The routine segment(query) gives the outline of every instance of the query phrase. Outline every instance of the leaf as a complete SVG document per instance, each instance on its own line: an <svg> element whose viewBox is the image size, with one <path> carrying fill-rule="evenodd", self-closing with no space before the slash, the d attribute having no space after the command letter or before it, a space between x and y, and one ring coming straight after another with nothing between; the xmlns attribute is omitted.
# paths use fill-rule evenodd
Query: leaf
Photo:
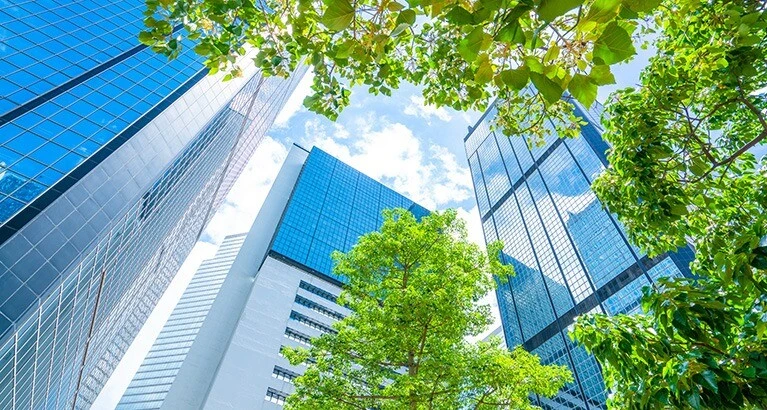
<svg viewBox="0 0 767 410"><path fill-rule="evenodd" d="M391 33L390 35L391 37L395 37L402 33L405 30L410 27L410 24L404 23L399 23Z"/></svg>
<svg viewBox="0 0 767 410"><path fill-rule="evenodd" d="M150 32L147 32L143 31L139 33L138 38L141 43L147 45L151 45L155 43L155 42L154 38Z"/></svg>
<svg viewBox="0 0 767 410"><path fill-rule="evenodd" d="M460 6L455 6L446 14L445 18L451 23L458 25L467 25L473 23L473 15L467 10Z"/></svg>
<svg viewBox="0 0 767 410"><path fill-rule="evenodd" d="M637 54L630 36L626 30L613 21L609 23L603 32L594 44L593 59L597 65L602 64L611 65L625 60Z"/></svg>
<svg viewBox="0 0 767 410"><path fill-rule="evenodd" d="M466 37L460 40L457 48L460 55L468 62L473 62L477 57L480 51L482 50L485 39L485 34L482 26L478 26L473 29Z"/></svg>
<svg viewBox="0 0 767 410"><path fill-rule="evenodd" d="M635 12L640 13L644 13L652 11L660 5L661 0L623 0L623 5L628 8Z"/></svg>
<svg viewBox="0 0 767 410"><path fill-rule="evenodd" d="M416 17L416 13L415 11L411 9L407 9L400 12L397 18L396 22L400 24L403 23L410 25L414 24L415 22Z"/></svg>
<svg viewBox="0 0 767 410"><path fill-rule="evenodd" d="M568 90L572 96L587 108L590 108L596 99L598 86L591 81L591 80L588 76L581 74L576 74L568 84Z"/></svg>
<svg viewBox="0 0 767 410"><path fill-rule="evenodd" d="M591 6L587 15L584 21L591 21L601 23L607 22L613 19L618 13L619 8L621 4L621 0L596 0Z"/></svg>
<svg viewBox="0 0 767 410"><path fill-rule="evenodd" d="M715 393L718 393L717 378L715 374L710 370L706 370L699 374L702 377L703 383L702 383L705 388L707 388Z"/></svg>
<svg viewBox="0 0 767 410"><path fill-rule="evenodd" d="M547 104L554 104L561 98L564 91L558 84L542 74L531 71L529 75L532 82Z"/></svg>
<svg viewBox="0 0 767 410"><path fill-rule="evenodd" d="M355 11L349 0L324 0L324 4L326 5L326 9L321 19L321 23L326 26L329 30L337 32L346 29L354 19Z"/></svg>
<svg viewBox="0 0 767 410"><path fill-rule="evenodd" d="M599 86L607 85L616 83L614 75L611 72L610 66L606 65L596 65L592 67L589 77L593 83Z"/></svg>
<svg viewBox="0 0 767 410"><path fill-rule="evenodd" d="M527 66L523 66L517 69L513 69L505 70L499 73L500 78L503 83L507 86L518 91L522 89L528 84L530 71Z"/></svg>
<svg viewBox="0 0 767 410"><path fill-rule="evenodd" d="M206 43L200 43L194 47L194 50L198 55L205 56L209 54L211 50L209 45Z"/></svg>
<svg viewBox="0 0 767 410"><path fill-rule="evenodd" d="M542 74L544 73L544 67L542 63L536 58L532 56L529 56L524 58L525 65L528 67L531 72Z"/></svg>
<svg viewBox="0 0 767 410"><path fill-rule="evenodd" d="M393 11L397 11L402 10L405 6L402 4L395 1L391 1L393 2L388 3L387 8L388 10Z"/></svg>
<svg viewBox="0 0 767 410"><path fill-rule="evenodd" d="M569 11L583 4L584 0L542 0L537 10L537 13L540 18L545 21L550 22Z"/></svg>
<svg viewBox="0 0 767 410"><path fill-rule="evenodd" d="M484 52L479 59L479 66L475 74L474 81L480 84L485 84L491 81L493 77L493 72L492 65L490 61L489 56Z"/></svg>
<svg viewBox="0 0 767 410"><path fill-rule="evenodd" d="M516 19L501 28L494 38L498 41L505 42L511 44L524 44L526 40L526 37L523 30Z"/></svg>

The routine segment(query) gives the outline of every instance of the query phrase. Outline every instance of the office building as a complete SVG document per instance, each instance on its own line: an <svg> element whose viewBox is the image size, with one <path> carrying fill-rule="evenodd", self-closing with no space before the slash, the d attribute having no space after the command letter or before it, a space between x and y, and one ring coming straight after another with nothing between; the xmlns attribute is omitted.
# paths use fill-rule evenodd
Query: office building
<svg viewBox="0 0 767 410"><path fill-rule="evenodd" d="M209 76L187 41L177 60L170 61L137 42L146 5L140 0L19 1L0 3L0 297L0 408L88 408L135 336L201 232L294 87L301 73L290 80L261 77L252 66L247 68L242 78L223 83L220 76Z"/></svg>
<svg viewBox="0 0 767 410"><path fill-rule="evenodd" d="M192 333L189 329L200 326L195 318L188 325L169 321L120 402L120 409L163 409L279 408L293 389L291 381L304 370L302 366L291 366L280 354L282 346L307 346L311 338L332 330L331 324L350 313L346 308L335 303L345 278L333 274L331 257L332 250L348 251L362 234L376 230L382 222L381 210L400 206L420 217L428 214L427 210L315 147L310 152L294 145L218 291L211 285L210 294L195 285L194 292L207 295L218 292L193 341L185 336ZM185 337L170 348L170 337ZM179 306L187 306L186 293Z"/></svg>
<svg viewBox="0 0 767 410"><path fill-rule="evenodd" d="M576 379L551 400L540 398L540 404L547 408L599 409L604 407L606 396L600 369L595 359L571 341L566 332L577 315L593 312L613 314L638 312L642 287L663 276L690 275L689 264L693 256L690 248L682 248L676 253L650 258L629 243L626 234L615 216L605 211L590 187L592 181L607 165L606 151L609 147L602 139L598 120L599 110L588 111L576 106L577 114L586 121L580 138L562 139L552 133L540 147L521 137L508 138L490 129L489 124L497 113L493 105L469 132L464 141L486 241L504 241L503 261L515 267L516 275L497 289L497 295L506 343L510 347L521 345L541 357L544 362L569 365Z"/></svg>

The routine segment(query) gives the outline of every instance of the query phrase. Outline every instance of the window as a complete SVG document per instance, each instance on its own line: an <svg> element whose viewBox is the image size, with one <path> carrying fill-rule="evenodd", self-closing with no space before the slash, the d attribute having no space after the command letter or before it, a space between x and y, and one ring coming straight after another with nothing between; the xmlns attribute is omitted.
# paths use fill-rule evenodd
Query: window
<svg viewBox="0 0 767 410"><path fill-rule="evenodd" d="M273 370L272 377L277 378L275 379L281 380L292 383L295 378L299 376L299 374L286 369L279 366L275 366Z"/></svg>
<svg viewBox="0 0 767 410"><path fill-rule="evenodd" d="M303 333L297 331L291 328L286 328L285 335L288 339L293 340L305 345L310 346L311 344L311 337Z"/></svg>
<svg viewBox="0 0 767 410"><path fill-rule="evenodd" d="M279 405L284 405L287 395L286 393L269 387L265 396L265 400Z"/></svg>
<svg viewBox="0 0 767 410"><path fill-rule="evenodd" d="M317 321L299 313L291 310L290 319L291 319L324 333L336 333L335 330Z"/></svg>
<svg viewBox="0 0 767 410"><path fill-rule="evenodd" d="M310 309L323 315L336 320L340 320L346 317L342 314L326 307L302 296L296 294L295 302L300 305L304 306Z"/></svg>
<svg viewBox="0 0 767 410"><path fill-rule="evenodd" d="M336 303L337 297L332 293L313 285L303 281L301 281L299 287L314 294L334 303Z"/></svg>

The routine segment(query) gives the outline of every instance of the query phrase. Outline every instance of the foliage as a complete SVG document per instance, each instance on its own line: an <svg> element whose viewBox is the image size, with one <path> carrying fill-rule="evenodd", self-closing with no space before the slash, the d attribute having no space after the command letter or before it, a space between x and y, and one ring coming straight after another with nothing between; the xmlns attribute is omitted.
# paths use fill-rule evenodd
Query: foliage
<svg viewBox="0 0 767 410"><path fill-rule="evenodd" d="M599 86L615 83L610 66L630 59L635 53L632 36L642 17L655 8L661 0L257 0L147 0L146 29L139 38L158 52L174 57L179 53L183 36L196 41L195 51L208 58L206 64L213 73L224 70L229 78L241 74L237 58L247 54L250 46L259 51L254 61L266 74L286 76L302 61L312 66L315 74L312 94L303 102L307 107L332 119L348 104L351 87L364 84L372 93L389 95L403 80L422 86L426 103L458 109L485 109L492 98L498 97L499 124L507 134L525 134L540 139L552 130L544 120L547 114L556 120L556 131L562 136L577 136L581 121L573 114L571 104L561 98L566 91L587 107L594 102Z"/></svg>
<svg viewBox="0 0 767 410"><path fill-rule="evenodd" d="M532 408L528 398L531 393L551 396L572 377L566 367L541 365L538 358L520 348L510 351L500 346L497 340L474 344L464 341L466 336L479 334L489 323L489 307L477 303L492 287L491 273L505 275L513 272L494 257L489 257L475 245L468 242L465 227L454 211L434 213L418 222L407 210L386 210L381 231L365 234L348 254L335 253L336 266L334 272L349 279L338 301L354 312L334 325L335 332L313 339L311 349L287 349L283 352L293 364L308 363L306 373L294 381L297 390L287 400L286 409L447 409ZM489 255L498 255L500 243L490 245Z"/></svg>
<svg viewBox="0 0 767 410"><path fill-rule="evenodd" d="M767 408L767 189L767 167L753 155L754 148L764 147L767 136L767 94L757 91L767 86L767 17L764 1L687 0L664 3L654 16L658 27L657 54L643 72L641 88L618 91L607 106L604 136L613 146L608 158L611 165L596 181L593 187L604 204L620 218L633 241L654 256L692 242L697 256L692 266L698 280L677 278L661 281L655 292L647 290L643 302L647 317L580 317L573 335L602 362L608 384L615 392L612 403L616 408Z"/></svg>

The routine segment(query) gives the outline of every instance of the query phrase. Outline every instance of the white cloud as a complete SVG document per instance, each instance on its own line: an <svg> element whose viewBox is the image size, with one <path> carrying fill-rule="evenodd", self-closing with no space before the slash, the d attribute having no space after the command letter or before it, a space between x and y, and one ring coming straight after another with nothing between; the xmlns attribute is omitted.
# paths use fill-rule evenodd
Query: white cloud
<svg viewBox="0 0 767 410"><path fill-rule="evenodd" d="M289 150L284 145L266 135L214 217L169 286L94 403L93 408L108 409L115 407L158 335L200 264L203 260L213 257L218 246L225 236L245 232L250 228Z"/></svg>
<svg viewBox="0 0 767 410"><path fill-rule="evenodd" d="M452 120L452 115L443 107L438 107L431 105L426 105L424 97L416 95L412 95L410 98L410 102L405 108L403 112L404 114L423 118L429 121L434 117L440 119L441 121L448 122Z"/></svg>
<svg viewBox="0 0 767 410"><path fill-rule="evenodd" d="M391 123L387 119L369 116L353 122L351 131L336 123L331 128L318 120L310 120L305 125L306 136L302 142L308 147L315 145L373 178L429 208L436 208L454 202L460 202L474 197L468 168L459 164L455 156L444 147L437 145L431 145L425 150L421 142L408 127L400 123ZM354 134L354 139L347 138Z"/></svg>
<svg viewBox="0 0 767 410"><path fill-rule="evenodd" d="M248 229L254 220L289 150L284 145L266 135L238 179L228 194L226 199L210 222L201 239L206 242L217 244L227 235L244 232Z"/></svg>
<svg viewBox="0 0 767 410"><path fill-rule="evenodd" d="M465 221L468 233L468 238L471 242L475 243L484 249L486 245L478 207L475 204L471 209L467 210L462 207L456 209L458 216Z"/></svg>
<svg viewBox="0 0 767 410"><path fill-rule="evenodd" d="M313 72L308 71L300 81L291 95L287 100L281 111L277 115L273 124L273 127L282 128L287 127L289 120L298 112L303 109L303 101L311 92L310 86L311 87L314 76Z"/></svg>

